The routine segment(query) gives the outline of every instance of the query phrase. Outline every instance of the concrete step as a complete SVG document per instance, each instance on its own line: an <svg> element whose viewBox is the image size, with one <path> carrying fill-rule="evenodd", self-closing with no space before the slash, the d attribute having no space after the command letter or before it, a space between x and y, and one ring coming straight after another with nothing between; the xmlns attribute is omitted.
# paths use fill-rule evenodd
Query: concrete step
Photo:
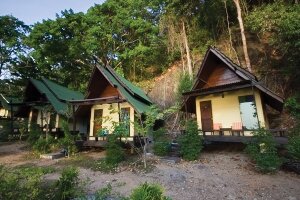
<svg viewBox="0 0 300 200"><path fill-rule="evenodd" d="M54 153L44 154L40 155L40 158L47 159L52 159L50 160L57 159L64 157L64 153L60 152L58 152Z"/></svg>
<svg viewBox="0 0 300 200"><path fill-rule="evenodd" d="M163 162L167 163L176 164L180 162L181 160L181 158L179 157L167 156L169 157L164 157L160 158L160 161Z"/></svg>

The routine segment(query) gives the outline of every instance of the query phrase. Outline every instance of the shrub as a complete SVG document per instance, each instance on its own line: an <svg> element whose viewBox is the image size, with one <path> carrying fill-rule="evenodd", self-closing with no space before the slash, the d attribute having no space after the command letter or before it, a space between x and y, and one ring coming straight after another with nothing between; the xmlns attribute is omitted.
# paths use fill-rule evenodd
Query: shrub
<svg viewBox="0 0 300 200"><path fill-rule="evenodd" d="M293 135L295 136L291 136L289 139L287 147L289 153L292 157L293 159L300 160L300 136L298 135Z"/></svg>
<svg viewBox="0 0 300 200"><path fill-rule="evenodd" d="M47 195L46 190L42 187L42 183L41 179L42 175L53 172L54 169L29 166L23 166L15 169L11 169L0 165L0 199L12 199L35 200L44 199L45 195Z"/></svg>
<svg viewBox="0 0 300 200"><path fill-rule="evenodd" d="M164 156L168 155L169 151L170 153L171 147L170 142L166 141L159 141L155 142L153 146L154 154L160 156Z"/></svg>
<svg viewBox="0 0 300 200"><path fill-rule="evenodd" d="M45 138L41 136L33 145L32 147L34 151L36 151L38 153L49 153L55 142L54 138L50 136L47 137L49 138Z"/></svg>
<svg viewBox="0 0 300 200"><path fill-rule="evenodd" d="M258 131L253 132L253 141L248 144L245 150L256 163L256 166L258 170L264 173L271 172L278 170L282 163L282 162L277 153L276 144L272 135L272 134L267 131L263 129L259 129Z"/></svg>
<svg viewBox="0 0 300 200"><path fill-rule="evenodd" d="M76 137L77 136L72 135L69 130L69 126L67 122L65 121L63 121L62 124L62 128L64 132L64 137L60 139L59 138L59 143L61 147L65 150L68 157L71 155L73 155L77 152L76 141L75 143Z"/></svg>
<svg viewBox="0 0 300 200"><path fill-rule="evenodd" d="M30 145L33 146L36 142L43 134L41 130L38 126L39 125L33 124L32 125L31 123L30 128L29 134L27 140Z"/></svg>
<svg viewBox="0 0 300 200"><path fill-rule="evenodd" d="M62 200L74 198L79 196L81 193L82 192L79 186L79 173L78 169L77 169L73 167L66 167L68 168L63 169L61 176L57 182L56 181L55 196L56 196L55 199L60 199Z"/></svg>
<svg viewBox="0 0 300 200"><path fill-rule="evenodd" d="M156 184L148 184L147 182L143 184L134 189L130 197L131 200L164 200L171 199L163 195L163 190L161 186Z"/></svg>
<svg viewBox="0 0 300 200"><path fill-rule="evenodd" d="M93 170L98 171L100 171L106 173L114 172L116 169L117 165L108 164L106 161L106 159L101 159L97 161L96 161L93 167Z"/></svg>
<svg viewBox="0 0 300 200"><path fill-rule="evenodd" d="M7 121L1 120L0 123L0 141L7 141L9 140L9 136L11 132L10 123L11 122Z"/></svg>
<svg viewBox="0 0 300 200"><path fill-rule="evenodd" d="M166 130L165 131L164 127L153 132L153 138L154 142L153 147L154 154L160 156L164 156L168 155L168 154L171 150L171 146L169 141L165 134Z"/></svg>
<svg viewBox="0 0 300 200"><path fill-rule="evenodd" d="M114 134L111 134L107 136L107 142L108 142L106 146L106 155L105 162L109 165L115 166L119 163L125 159L124 151L123 150L121 146L121 142L118 140L118 136Z"/></svg>
<svg viewBox="0 0 300 200"><path fill-rule="evenodd" d="M197 122L194 120L188 120L186 123L185 127L186 129L185 133L179 137L178 141L180 146L180 153L185 160L197 160L203 147L203 139L198 133L198 129Z"/></svg>
<svg viewBox="0 0 300 200"><path fill-rule="evenodd" d="M112 188L112 187L109 183L107 186L96 191L95 196L95 200L104 200L108 199L111 194Z"/></svg>

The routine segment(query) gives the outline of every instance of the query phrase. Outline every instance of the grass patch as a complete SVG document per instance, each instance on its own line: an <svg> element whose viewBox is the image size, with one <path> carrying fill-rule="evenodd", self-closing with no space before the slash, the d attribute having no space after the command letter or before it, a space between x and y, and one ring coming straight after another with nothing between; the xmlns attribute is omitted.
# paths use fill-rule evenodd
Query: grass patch
<svg viewBox="0 0 300 200"><path fill-rule="evenodd" d="M92 169L94 167L95 163L96 160L91 157L90 157L86 155L78 154L74 156L69 158L62 159L58 161L58 164L62 166L74 166L83 168L88 169Z"/></svg>
<svg viewBox="0 0 300 200"><path fill-rule="evenodd" d="M54 167L50 166L42 166L44 167L34 165L32 164L23 164L25 165L20 165L14 168L14 169L19 171L23 173L33 173L48 174L56 172L56 169Z"/></svg>

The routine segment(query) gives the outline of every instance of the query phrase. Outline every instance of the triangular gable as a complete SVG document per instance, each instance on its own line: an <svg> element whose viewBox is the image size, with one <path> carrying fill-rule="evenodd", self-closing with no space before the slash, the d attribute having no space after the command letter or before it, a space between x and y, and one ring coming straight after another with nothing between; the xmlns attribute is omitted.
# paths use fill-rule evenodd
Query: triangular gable
<svg viewBox="0 0 300 200"><path fill-rule="evenodd" d="M214 87L247 81L252 80L252 79L256 80L256 77L250 73L240 67L219 51L217 49L210 47L207 52L197 74L196 80L192 90L198 89Z"/></svg>
<svg viewBox="0 0 300 200"><path fill-rule="evenodd" d="M115 84L96 67L93 72L88 86L88 92L85 98L86 99L101 98L113 96L120 96L119 92L116 87L116 84Z"/></svg>
<svg viewBox="0 0 300 200"><path fill-rule="evenodd" d="M126 101L133 106L137 113L144 113L152 103L148 96L139 88L131 83L129 81L115 73L113 69L108 66L102 67L104 66L97 65L94 70L91 77L88 88L88 93L85 99L99 98L103 97L118 96Z"/></svg>

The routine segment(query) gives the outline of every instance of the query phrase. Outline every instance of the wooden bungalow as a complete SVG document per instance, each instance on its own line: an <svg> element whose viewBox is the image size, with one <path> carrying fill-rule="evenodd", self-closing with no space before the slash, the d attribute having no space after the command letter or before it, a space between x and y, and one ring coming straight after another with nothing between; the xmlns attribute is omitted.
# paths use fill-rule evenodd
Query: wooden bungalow
<svg viewBox="0 0 300 200"><path fill-rule="evenodd" d="M57 132L61 129L61 125L62 120L67 118L71 119L69 126L73 130L72 115L72 106L68 104L68 101L73 100L83 99L84 95L79 92L71 90L56 83L45 78L38 80L31 78L28 83L25 89L23 104L20 108L17 114L23 117L28 119L29 124L38 124L44 131L48 123L49 132ZM80 132L84 132L87 126L81 123L77 123L77 126L75 127L76 131Z"/></svg>
<svg viewBox="0 0 300 200"><path fill-rule="evenodd" d="M127 121L127 134L129 140L133 138L137 133L132 122L134 122L136 114L143 115L152 103L145 93L139 88L115 72L111 67L96 65L92 74L88 87L87 94L84 100L75 100L70 102L79 106L76 112L76 117L77 121L81 121L87 119L89 120L89 129L87 133L87 141L103 140L106 137L101 137L107 134L111 134L118 123ZM90 142L90 147L92 143Z"/></svg>
<svg viewBox="0 0 300 200"><path fill-rule="evenodd" d="M201 66L197 74L196 79L191 91L184 93L185 101L182 110L187 112L196 114L199 129L206 135L251 136L254 129L261 127L269 130L269 121L266 112L267 105L276 110L281 112L283 108L283 99L263 85L254 75L236 64L217 49L210 47L207 51Z"/></svg>

